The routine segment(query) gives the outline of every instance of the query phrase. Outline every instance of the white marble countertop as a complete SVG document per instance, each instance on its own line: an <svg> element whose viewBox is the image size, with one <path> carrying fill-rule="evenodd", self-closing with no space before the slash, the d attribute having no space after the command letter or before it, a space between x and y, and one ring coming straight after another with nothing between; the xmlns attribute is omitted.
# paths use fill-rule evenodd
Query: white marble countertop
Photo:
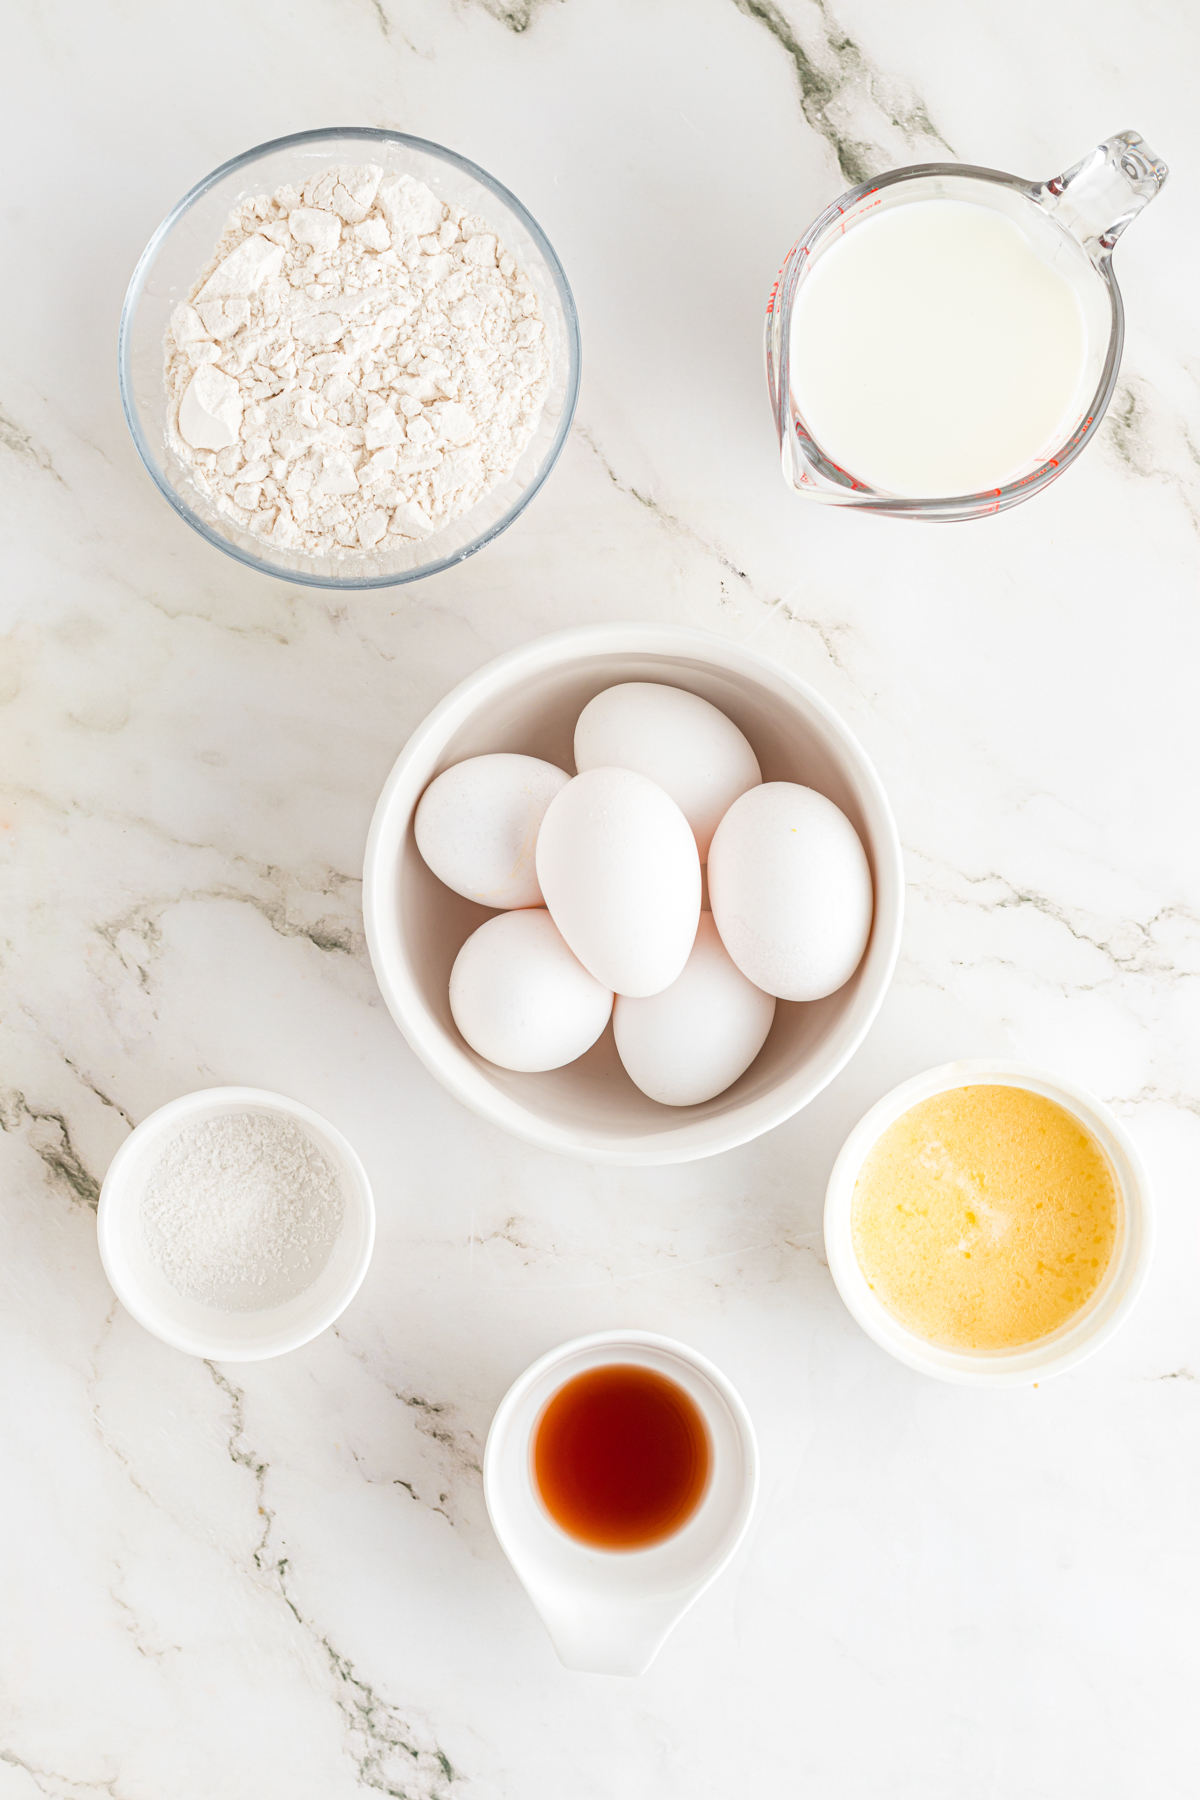
<svg viewBox="0 0 1200 1800"><path fill-rule="evenodd" d="M4 557L2 1026L0 1796L5 1800L342 1800L371 1791L409 1800L1116 1800L1194 1796L1200 1376L1196 1171L1200 1150L1200 837L1196 834L1200 364L1195 330L1198 10L1186 0L922 0L220 0L27 3L8 14L0 467ZM811 681L860 735L889 789L906 852L909 908L898 977L866 1047L807 1113L740 1152L673 1170L617 1171L540 1155L462 1111L413 1058L382 1006L363 947L358 876L373 801L407 733L456 681L504 648L577 621L684 620L754 643ZM137 463L115 396L115 327L128 274L159 217L208 168L274 134L345 122L404 128L471 155L524 198L562 255L582 312L585 391L561 466L517 527L463 568L409 588L333 601L239 569L176 520ZM982 524L922 528L808 508L781 483L761 372L760 317L780 256L812 215L861 173L936 154L1047 176L1119 128L1140 129L1174 174L1117 252L1130 323L1123 376L1102 440L1042 498ZM892 1363L850 1321L825 1269L819 1220L827 1171L850 1124L896 1080L947 1057L1001 1052L1086 1082L1125 1118L1152 1170L1160 1247L1145 1300L1120 1336L1076 1373L1036 1390L990 1393L941 1386ZM757 1420L765 1479L749 1542L636 1682L565 1673L488 1528L478 1462L494 1405L531 1358L577 1332L627 1324L683 1337L729 1373ZM326 1114L359 1147L378 1195L379 1247L364 1289L335 1331L274 1364L210 1367L158 1344L115 1305L95 1249L97 1183L132 1124L178 1093L227 1081L283 1090Z"/></svg>

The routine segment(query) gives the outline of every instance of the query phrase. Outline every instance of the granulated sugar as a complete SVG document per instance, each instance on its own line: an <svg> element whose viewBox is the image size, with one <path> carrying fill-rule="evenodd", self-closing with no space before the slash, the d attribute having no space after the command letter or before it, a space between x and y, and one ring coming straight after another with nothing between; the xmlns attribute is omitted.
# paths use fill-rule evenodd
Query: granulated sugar
<svg viewBox="0 0 1200 1800"><path fill-rule="evenodd" d="M444 203L423 182L366 165L338 165L303 184L247 201L234 212L208 266L172 315L165 341L168 439L202 492L233 522L272 546L323 558L365 557L437 533L510 475L536 426L548 391L549 355L540 302L531 281L485 220Z"/></svg>
<svg viewBox="0 0 1200 1800"><path fill-rule="evenodd" d="M307 1289L326 1266L342 1221L344 1201L338 1177L329 1160L296 1122L271 1112L225 1114L185 1125L160 1156L149 1177L140 1213L152 1259L177 1292L207 1306L226 1311L252 1311L280 1304Z"/></svg>

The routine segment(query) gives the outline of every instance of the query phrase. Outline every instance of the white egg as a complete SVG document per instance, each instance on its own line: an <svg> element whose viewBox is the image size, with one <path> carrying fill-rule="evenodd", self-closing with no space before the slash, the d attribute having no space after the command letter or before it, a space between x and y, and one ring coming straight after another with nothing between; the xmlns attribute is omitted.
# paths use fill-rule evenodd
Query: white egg
<svg viewBox="0 0 1200 1800"><path fill-rule="evenodd" d="M763 779L754 751L740 730L719 710L695 694L679 688L648 682L631 682L608 688L587 704L577 722L573 747L578 772L605 766L628 767L660 785L681 808L695 836L701 863L706 860L713 832L732 802Z"/></svg>
<svg viewBox="0 0 1200 1800"><path fill-rule="evenodd" d="M427 787L416 809L414 828L419 852L438 879L455 892L482 905L504 909L534 907L544 904L535 866L535 846L542 819L552 799L571 779L564 771L540 759L519 754L499 753L470 758L444 771Z"/></svg>
<svg viewBox="0 0 1200 1800"><path fill-rule="evenodd" d="M614 1009L614 1033L620 1059L635 1084L652 1099L670 1106L694 1105L718 1095L735 1082L757 1056L769 1033L776 1006L776 999L752 984L736 967L722 943L711 914L702 911L694 947L682 974L666 990L647 998L617 997Z"/></svg>
<svg viewBox="0 0 1200 1800"><path fill-rule="evenodd" d="M568 948L546 909L519 909L492 918L479 927L460 949L451 973L449 992L451 1012L460 1033L477 1053L498 1066L523 1073L556 1069L579 1058L602 1035L612 1010L613 994L590 975Z"/></svg>
<svg viewBox="0 0 1200 1800"><path fill-rule="evenodd" d="M792 783L771 782L740 796L720 823L712 844L707 868L711 910L727 951L745 976L767 992L791 1001L812 1001L838 990L854 973L866 948L872 920L873 896L869 866L861 842L846 816L822 794Z"/></svg>
<svg viewBox="0 0 1200 1800"><path fill-rule="evenodd" d="M695 839L681 810L662 789L642 775L624 768L599 768L580 774L557 794L542 820L536 851L537 875L549 910L572 951L599 982L617 992L637 996L653 995L671 984L682 971L694 942L700 910L701 874Z"/></svg>

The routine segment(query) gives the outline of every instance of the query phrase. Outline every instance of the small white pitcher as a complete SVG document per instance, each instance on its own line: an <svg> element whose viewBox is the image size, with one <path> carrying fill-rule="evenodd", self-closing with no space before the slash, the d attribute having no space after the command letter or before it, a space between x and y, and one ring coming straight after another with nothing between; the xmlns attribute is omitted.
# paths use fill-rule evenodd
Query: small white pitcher
<svg viewBox="0 0 1200 1800"><path fill-rule="evenodd" d="M735 1389L711 1363L686 1346L649 1332L613 1331L576 1339L544 1355L517 1380L500 1404L489 1431L484 1460L484 1493L496 1536L547 1629L561 1662L571 1670L632 1676L644 1673L673 1626L727 1565L744 1537L755 1505L758 1483L758 1449L750 1416ZM601 1551L574 1540L552 1520L535 1491L532 1466L532 1438L545 1404L566 1382L590 1369L612 1363L650 1368L680 1385L702 1414L710 1437L711 1465L708 1487L694 1514L672 1538L637 1551Z"/></svg>

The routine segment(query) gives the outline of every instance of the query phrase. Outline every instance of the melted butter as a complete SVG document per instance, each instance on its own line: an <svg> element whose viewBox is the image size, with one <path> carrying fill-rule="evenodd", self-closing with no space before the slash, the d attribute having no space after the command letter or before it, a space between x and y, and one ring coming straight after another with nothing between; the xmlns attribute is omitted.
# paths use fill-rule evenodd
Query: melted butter
<svg viewBox="0 0 1200 1800"><path fill-rule="evenodd" d="M955 1088L911 1107L882 1134L862 1165L853 1198L852 1227L856 1258L876 1296L904 1326L926 1339L955 1349L998 1350L1023 1346L1056 1330L1088 1304L1109 1265L1117 1235L1119 1204L1116 1182L1104 1153L1075 1117L1053 1102L1019 1087L982 1085Z"/></svg>

